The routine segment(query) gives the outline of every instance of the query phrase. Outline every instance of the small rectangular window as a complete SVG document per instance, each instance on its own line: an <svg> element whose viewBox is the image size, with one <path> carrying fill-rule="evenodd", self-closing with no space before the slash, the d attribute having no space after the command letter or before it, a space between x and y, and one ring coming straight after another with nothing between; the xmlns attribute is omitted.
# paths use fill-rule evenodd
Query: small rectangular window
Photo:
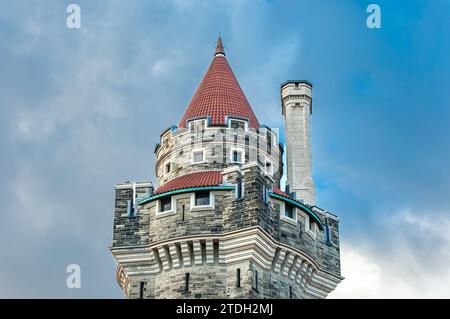
<svg viewBox="0 0 450 319"><path fill-rule="evenodd" d="M144 298L144 288L145 282L140 281L142 282L140 282L139 298L142 299Z"/></svg>
<svg viewBox="0 0 450 319"><path fill-rule="evenodd" d="M293 293L292 286L289 286L289 299L293 299Z"/></svg>
<svg viewBox="0 0 450 319"><path fill-rule="evenodd" d="M185 284L184 291L187 292L189 291L189 283L190 273L185 273Z"/></svg>
<svg viewBox="0 0 450 319"><path fill-rule="evenodd" d="M291 219L295 219L295 208L293 206L286 204L285 207L285 217L287 217Z"/></svg>
<svg viewBox="0 0 450 319"><path fill-rule="evenodd" d="M241 160L241 155L238 151L234 151L233 154L233 161L238 162L242 161Z"/></svg>
<svg viewBox="0 0 450 319"><path fill-rule="evenodd" d="M172 197L168 196L160 199L160 212L170 211L172 209L171 204L171 198Z"/></svg>
<svg viewBox="0 0 450 319"><path fill-rule="evenodd" d="M199 192L195 192L195 206L205 206L210 205L210 192L208 191L197 191Z"/></svg>
<svg viewBox="0 0 450 319"><path fill-rule="evenodd" d="M230 122L230 127L233 129L240 129L244 130L245 128L245 122L242 121L232 120Z"/></svg>
<svg viewBox="0 0 450 319"><path fill-rule="evenodd" d="M242 163L242 151L234 150L232 153L232 160L233 162Z"/></svg>
<svg viewBox="0 0 450 319"><path fill-rule="evenodd" d="M171 163L169 162L165 164L165 174L166 174L170 173L171 169Z"/></svg>
<svg viewBox="0 0 450 319"><path fill-rule="evenodd" d="M241 271L239 267L236 272L236 287L239 288L241 287Z"/></svg>
<svg viewBox="0 0 450 319"><path fill-rule="evenodd" d="M204 161L203 152L203 150L199 150L201 151L194 151L193 154L193 163L199 163Z"/></svg>

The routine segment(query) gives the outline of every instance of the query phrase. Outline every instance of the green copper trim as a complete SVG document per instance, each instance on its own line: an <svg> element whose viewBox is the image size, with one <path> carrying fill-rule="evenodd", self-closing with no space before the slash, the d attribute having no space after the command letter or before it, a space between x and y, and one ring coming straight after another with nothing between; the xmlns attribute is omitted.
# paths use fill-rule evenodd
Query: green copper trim
<svg viewBox="0 0 450 319"><path fill-rule="evenodd" d="M211 186L199 187L187 188L176 190L171 191L146 198L139 201L138 200L138 205L141 205L154 200L167 196L178 194L191 192L198 191L220 190L234 190L236 186L221 185L219 186Z"/></svg>
<svg viewBox="0 0 450 319"><path fill-rule="evenodd" d="M288 198L282 196L271 192L269 195L270 196L277 199L287 202L299 208L306 213L313 217L318 224L321 230L323 230L323 226L319 218L307 207L298 202Z"/></svg>

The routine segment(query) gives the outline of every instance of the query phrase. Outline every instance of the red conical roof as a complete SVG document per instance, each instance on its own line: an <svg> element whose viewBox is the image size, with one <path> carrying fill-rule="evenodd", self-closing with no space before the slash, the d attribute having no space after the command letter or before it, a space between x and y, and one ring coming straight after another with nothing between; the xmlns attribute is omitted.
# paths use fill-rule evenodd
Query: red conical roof
<svg viewBox="0 0 450 319"><path fill-rule="evenodd" d="M222 43L221 38L219 37L214 57L205 75L179 124L179 127L186 127L188 120L201 117L210 117L210 125L221 125L226 124L226 116L232 117L249 119L249 126L255 128L259 128L259 123L232 70L226 58Z"/></svg>

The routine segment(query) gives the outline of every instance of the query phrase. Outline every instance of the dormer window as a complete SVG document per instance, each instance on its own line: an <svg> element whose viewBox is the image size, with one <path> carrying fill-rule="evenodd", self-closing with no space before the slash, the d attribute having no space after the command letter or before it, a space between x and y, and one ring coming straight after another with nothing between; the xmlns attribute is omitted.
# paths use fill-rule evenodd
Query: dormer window
<svg viewBox="0 0 450 319"><path fill-rule="evenodd" d="M237 120L232 119L231 121L230 119L230 128L235 129L240 129L245 130L246 124L246 122L245 121Z"/></svg>

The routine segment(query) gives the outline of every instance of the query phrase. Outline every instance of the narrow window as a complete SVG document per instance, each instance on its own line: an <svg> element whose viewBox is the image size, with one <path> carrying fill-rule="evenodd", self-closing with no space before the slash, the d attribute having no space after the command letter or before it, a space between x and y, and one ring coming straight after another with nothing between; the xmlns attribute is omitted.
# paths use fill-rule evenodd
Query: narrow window
<svg viewBox="0 0 450 319"><path fill-rule="evenodd" d="M240 176L236 185L236 198L239 199L243 198L243 184L242 179Z"/></svg>
<svg viewBox="0 0 450 319"><path fill-rule="evenodd" d="M331 231L328 223L328 219L326 220L325 231L326 243L331 243Z"/></svg>
<svg viewBox="0 0 450 319"><path fill-rule="evenodd" d="M270 188L266 187L264 187L263 190L263 199L265 203L269 203L269 198Z"/></svg>
<svg viewBox="0 0 450 319"><path fill-rule="evenodd" d="M272 133L269 131L268 130L266 134L267 146L267 152L270 156L272 149Z"/></svg>
<svg viewBox="0 0 450 319"><path fill-rule="evenodd" d="M309 230L313 231L315 230L315 226L314 223L310 217L309 220Z"/></svg>
<svg viewBox="0 0 450 319"><path fill-rule="evenodd" d="M268 161L266 161L265 167L266 171L268 174L272 174L273 173L272 168L272 163Z"/></svg>
<svg viewBox="0 0 450 319"><path fill-rule="evenodd" d="M239 267L236 272L236 287L239 288L241 287L241 271Z"/></svg>
<svg viewBox="0 0 450 319"><path fill-rule="evenodd" d="M285 217L287 217L291 219L295 219L295 214L294 207L290 205L286 204L285 205Z"/></svg>
<svg viewBox="0 0 450 319"><path fill-rule="evenodd" d="M169 196L165 197L160 199L160 212L170 211L172 209L171 204L171 197Z"/></svg>
<svg viewBox="0 0 450 319"><path fill-rule="evenodd" d="M293 299L293 295L292 286L289 286L289 299Z"/></svg>
<svg viewBox="0 0 450 319"><path fill-rule="evenodd" d="M127 200L127 217L130 217L128 218L134 217L134 209L132 204L132 200Z"/></svg>
<svg viewBox="0 0 450 319"><path fill-rule="evenodd" d="M195 206L203 206L210 205L210 192L208 191L197 191L199 192L195 192Z"/></svg>
<svg viewBox="0 0 450 319"><path fill-rule="evenodd" d="M258 272L256 269L254 272L254 278L253 289L258 292Z"/></svg>
<svg viewBox="0 0 450 319"><path fill-rule="evenodd" d="M145 282L140 281L142 282L140 282L139 298L142 299L144 298L144 288Z"/></svg>
<svg viewBox="0 0 450 319"><path fill-rule="evenodd" d="M165 164L165 174L166 174L170 173L171 169L171 163L169 162Z"/></svg>
<svg viewBox="0 0 450 319"><path fill-rule="evenodd" d="M185 273L185 284L184 291L187 292L189 291L189 283L190 273Z"/></svg>
<svg viewBox="0 0 450 319"><path fill-rule="evenodd" d="M182 205L182 221L186 220L185 219L185 205Z"/></svg>
<svg viewBox="0 0 450 319"><path fill-rule="evenodd" d="M194 151L193 154L193 163L198 163L203 162L204 158L203 157L203 150L199 150L201 151Z"/></svg>
<svg viewBox="0 0 450 319"><path fill-rule="evenodd" d="M245 123L242 121L232 120L230 123L230 127L233 129L240 129L244 130L245 128Z"/></svg>

